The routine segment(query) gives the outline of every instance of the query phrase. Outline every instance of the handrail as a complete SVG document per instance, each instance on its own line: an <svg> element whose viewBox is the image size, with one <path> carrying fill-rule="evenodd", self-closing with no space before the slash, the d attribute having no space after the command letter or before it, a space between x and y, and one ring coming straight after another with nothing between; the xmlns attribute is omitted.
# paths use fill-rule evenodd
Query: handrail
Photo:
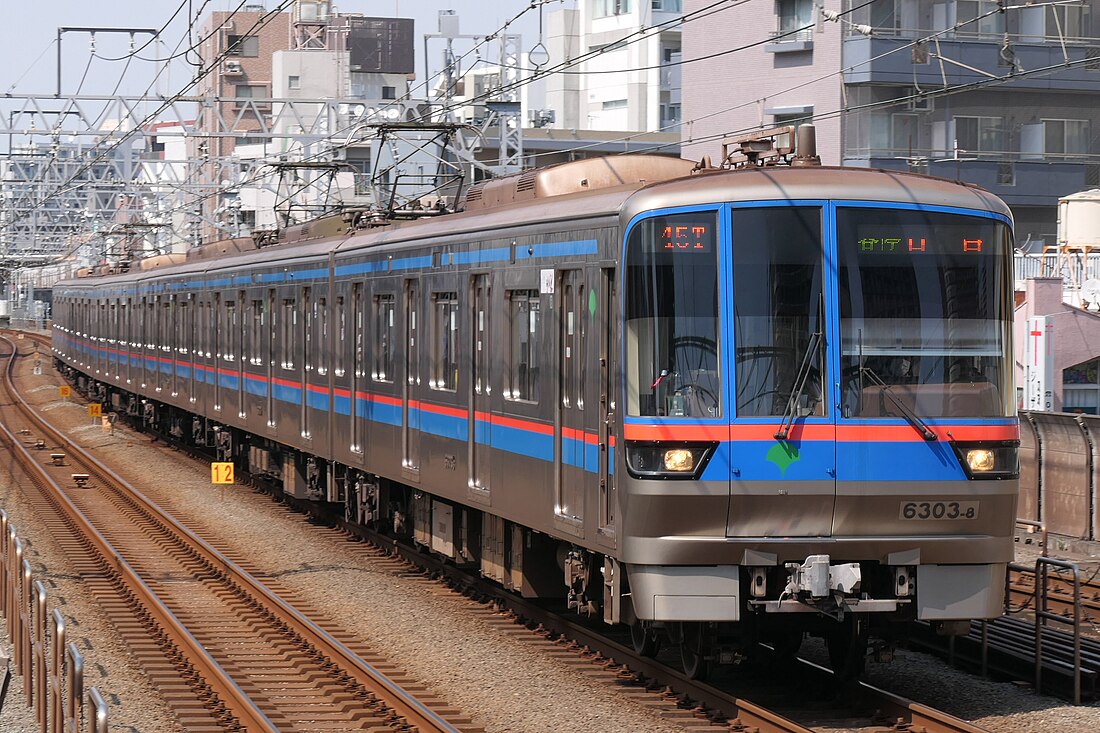
<svg viewBox="0 0 1100 733"><path fill-rule="evenodd" d="M1078 564L1046 557L1036 558L1035 571L1035 691L1041 694L1041 681L1043 649L1042 629L1049 620L1073 625L1074 651L1074 705L1081 705L1081 618L1082 614L1080 570ZM1061 615L1047 610L1047 572L1053 567L1072 571L1074 580L1074 612L1072 622Z"/></svg>

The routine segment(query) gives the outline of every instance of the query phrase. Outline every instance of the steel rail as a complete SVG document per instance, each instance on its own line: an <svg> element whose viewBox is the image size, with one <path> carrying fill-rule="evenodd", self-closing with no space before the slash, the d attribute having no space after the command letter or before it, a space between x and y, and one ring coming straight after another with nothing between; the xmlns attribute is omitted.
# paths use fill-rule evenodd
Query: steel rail
<svg viewBox="0 0 1100 733"><path fill-rule="evenodd" d="M127 588L139 598L156 622L225 704L230 713L247 731L269 731L277 733L278 729L173 613L167 608L126 559L120 555L102 533L94 526L65 493L62 488L7 427L0 422L0 434L28 473L49 488L55 501L68 517L94 546L104 564L117 573ZM3 335L0 339L11 346L12 350L4 369L4 386L15 405L31 420L43 424L15 388L12 372L19 349L11 339Z"/></svg>
<svg viewBox="0 0 1100 733"><path fill-rule="evenodd" d="M458 733L462 731L386 676L383 672L361 658L341 642L267 589L264 584L171 517L124 479L50 425L15 390L9 375L14 355L5 374L6 386L25 414L42 431L47 433L71 455L87 466L87 472L104 481L118 485L138 500L155 519L182 537L212 567L226 575L257 602L274 610L293 621L294 631L338 665L355 681L378 694L400 716L419 730ZM179 626L183 631L183 648L195 653L200 652L198 669L209 668L219 678L223 676L232 683L224 692L229 698L235 697L233 680L193 637L124 559L90 523L67 497L63 497L67 511L73 512L104 554L124 575L144 600L147 596L166 630ZM278 730L270 721L252 716L246 710L242 722L256 718L246 729L259 731ZM37 469L43 469L31 458ZM49 479L59 492L60 487Z"/></svg>

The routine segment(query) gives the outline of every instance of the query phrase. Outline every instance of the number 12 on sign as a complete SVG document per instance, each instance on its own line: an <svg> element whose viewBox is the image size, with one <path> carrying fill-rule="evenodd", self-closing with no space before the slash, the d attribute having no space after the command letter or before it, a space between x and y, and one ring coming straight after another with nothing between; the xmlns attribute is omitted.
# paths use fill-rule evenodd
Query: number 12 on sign
<svg viewBox="0 0 1100 733"><path fill-rule="evenodd" d="M212 484L234 484L234 464L231 462L213 462L211 465L211 478Z"/></svg>

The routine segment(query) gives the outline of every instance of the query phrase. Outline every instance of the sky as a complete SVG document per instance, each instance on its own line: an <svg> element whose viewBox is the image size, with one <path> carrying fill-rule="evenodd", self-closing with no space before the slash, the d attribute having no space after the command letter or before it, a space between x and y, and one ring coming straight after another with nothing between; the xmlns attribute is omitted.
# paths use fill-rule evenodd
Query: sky
<svg viewBox="0 0 1100 733"><path fill-rule="evenodd" d="M161 28L182 4L194 11L203 6L203 0L0 0L4 22L0 26L0 90L7 93L53 95L57 86L57 51L55 43L58 27ZM503 24L531 5L531 0L341 0L332 4L337 12L414 18L415 26L418 83L423 75L423 33L437 31L438 10L455 10L460 18L460 33L478 35L496 32ZM156 64L146 61L132 61L127 69L124 62L92 58L89 33L65 33L62 37L62 94L112 94L117 84L119 95L143 95L156 73ZM139 55L166 57L187 32L186 7L161 34L166 46L151 46ZM129 34L98 33L95 38L97 56L120 57L130 53ZM526 12L508 31L523 35L521 49L528 50L536 44L538 32L538 9ZM178 62L163 75L156 92L167 96L179 90L190 78L190 68ZM236 9L241 0L208 0L205 11ZM568 0L548 0L543 8L544 14L574 4ZM247 0L272 10L281 0ZM138 46L150 37L138 35Z"/></svg>

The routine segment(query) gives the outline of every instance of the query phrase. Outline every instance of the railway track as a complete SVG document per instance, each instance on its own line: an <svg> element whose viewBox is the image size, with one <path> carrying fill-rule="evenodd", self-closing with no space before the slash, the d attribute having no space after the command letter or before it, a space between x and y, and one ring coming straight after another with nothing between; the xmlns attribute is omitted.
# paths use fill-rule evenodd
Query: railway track
<svg viewBox="0 0 1100 733"><path fill-rule="evenodd" d="M477 599L490 599L493 608L507 609L504 614L493 614L501 625L529 638L530 643L545 646L548 652L569 663L585 674L601 676L611 684L628 687L624 695L646 705L664 706L664 717L677 718L694 729L757 731L761 733L810 733L823 730L898 731L924 730L928 733L980 733L982 729L934 709L866 685L844 690L844 696L859 702L854 706L835 697L831 702L817 702L808 710L799 710L778 690L772 690L769 699L777 702L767 707L738 696L729 686L710 685L687 679L677 670L657 660L636 656L627 641L619 641L570 618L502 592L499 588L381 535L367 537L373 544L349 543L350 551L369 554L364 563L403 563L429 576L442 578L450 585ZM798 675L810 686L835 691L829 671L808 663L800 663ZM352 534L364 534L361 528L346 526L332 540ZM307 511L316 507L301 505ZM328 517L335 524L340 518Z"/></svg>
<svg viewBox="0 0 1100 733"><path fill-rule="evenodd" d="M1047 581L1047 609L1069 620L1073 618L1074 610L1074 585L1072 579L1064 574L1049 571ZM1010 604L1012 608L1026 611L1035 609L1034 599L1036 579L1034 569L1024 566L1014 565L1010 567L1009 586ZM1100 578L1083 576L1080 583L1081 617L1082 622L1094 634L1100 633Z"/></svg>
<svg viewBox="0 0 1100 733"><path fill-rule="evenodd" d="M413 686L377 654L353 642L328 622L316 622L284 601L236 563L231 562L144 498L140 493L40 418L16 393L11 377L17 346L4 337L0 349L6 352L3 385L8 398L0 408L1 437L40 491L33 503L130 647L143 662L188 731L343 731L360 730L475 731L468 718ZM7 428L13 425L26 425L22 435Z"/></svg>

